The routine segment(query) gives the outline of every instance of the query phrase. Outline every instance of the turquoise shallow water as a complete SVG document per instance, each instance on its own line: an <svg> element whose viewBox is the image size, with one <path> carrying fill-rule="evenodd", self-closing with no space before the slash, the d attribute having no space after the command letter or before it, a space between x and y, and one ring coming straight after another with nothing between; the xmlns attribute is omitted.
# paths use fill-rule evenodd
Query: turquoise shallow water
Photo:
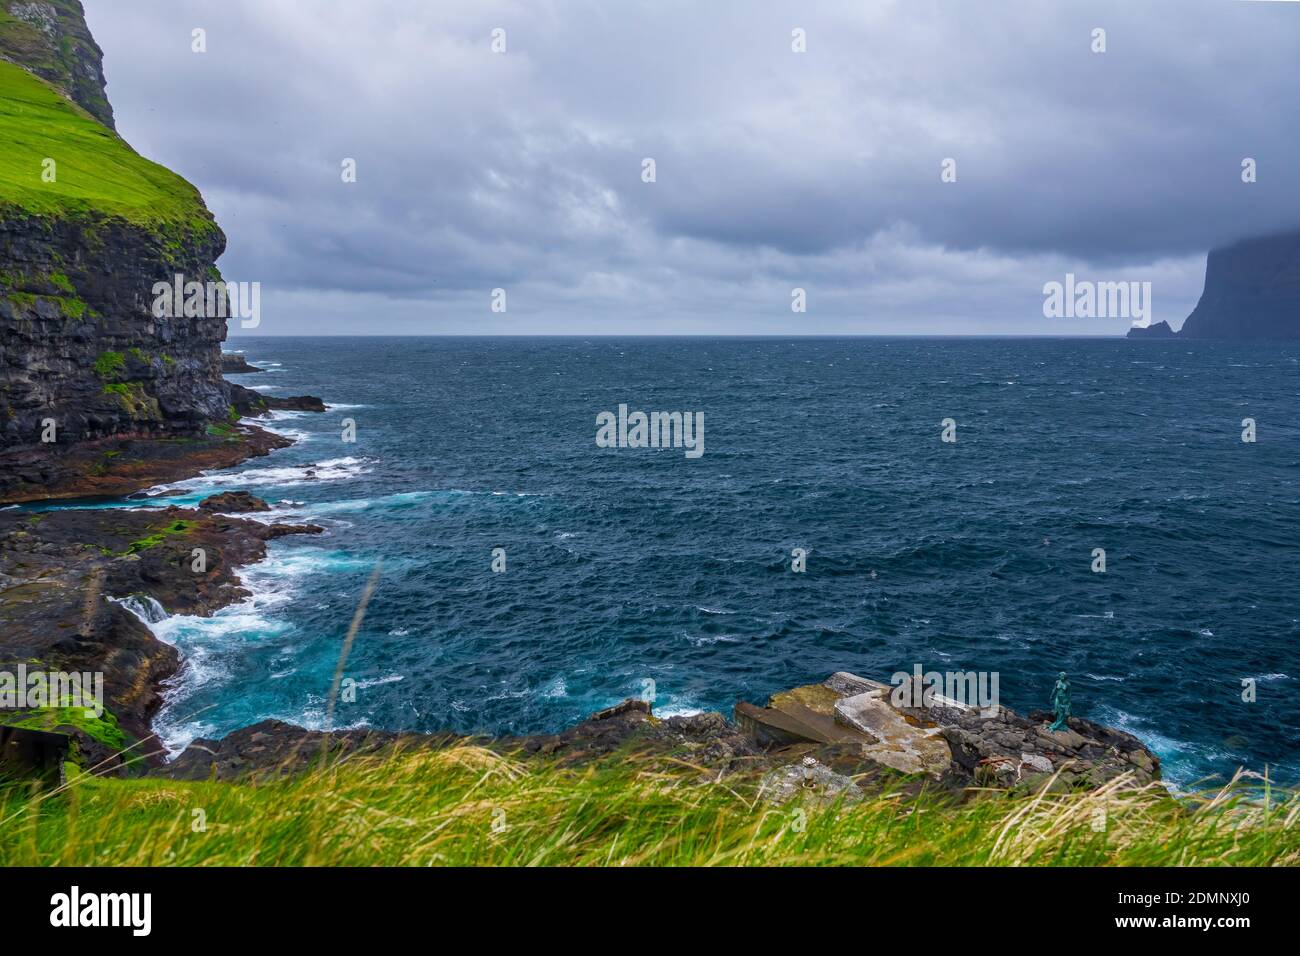
<svg viewBox="0 0 1300 956"><path fill-rule="evenodd" d="M255 598L206 620L169 617L153 626L182 649L187 663L159 723L173 747L271 716L319 727L342 639L367 576L382 558L381 580L348 664L358 699L339 706L336 724L517 733L557 728L653 684L660 713L730 705L843 669L880 678L908 669L997 671L1003 703L1021 710L1045 705L1057 670L1071 674L1076 712L1136 732L1165 758L1167 776L1182 784L1244 764L1292 781L1300 777L1300 573L1295 556L1300 517L1300 347L1075 340L375 339L247 339L230 343L269 371L236 379L278 395L316 393L335 405L326 415L282 414L272 426L300 439L292 449L178 486L186 503L218 490L245 488L276 504L278 514L325 524L327 537L275 541L269 561L244 573ZM644 410L705 411L706 454L694 461L678 450L596 448L595 416L622 403ZM809 549L806 574L788 570L794 547ZM1241 443L1241 420L1257 419L1259 442ZM940 419L956 419L958 442L940 442ZM491 573L491 549L506 549L507 572ZM357 442L341 442L341 420L356 420ZM1242 679L1257 681L1258 701L1241 701ZM1096 547L1107 549L1107 573L1091 572Z"/></svg>

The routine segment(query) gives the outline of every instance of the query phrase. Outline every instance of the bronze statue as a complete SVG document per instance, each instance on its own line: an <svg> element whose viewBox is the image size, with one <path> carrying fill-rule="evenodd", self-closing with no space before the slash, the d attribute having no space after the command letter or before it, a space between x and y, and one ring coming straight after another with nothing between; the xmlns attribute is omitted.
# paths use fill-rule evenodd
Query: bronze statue
<svg viewBox="0 0 1300 956"><path fill-rule="evenodd" d="M1066 673L1062 671L1059 674L1051 696L1051 706L1055 719L1048 729L1053 732L1059 730L1068 729L1067 720L1070 714L1071 698L1070 686Z"/></svg>

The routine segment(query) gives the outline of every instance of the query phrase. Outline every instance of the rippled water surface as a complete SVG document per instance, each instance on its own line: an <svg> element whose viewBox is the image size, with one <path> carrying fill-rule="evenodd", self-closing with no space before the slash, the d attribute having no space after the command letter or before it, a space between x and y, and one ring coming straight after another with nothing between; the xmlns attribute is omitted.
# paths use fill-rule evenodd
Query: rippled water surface
<svg viewBox="0 0 1300 956"><path fill-rule="evenodd" d="M160 723L172 746L272 716L318 727L341 644L366 578L381 559L383 574L348 664L358 700L340 705L335 723L424 730L527 732L557 728L654 684L659 713L719 709L843 669L879 678L910 668L998 671L1003 703L1021 709L1044 706L1057 670L1071 674L1076 712L1136 732L1165 758L1167 775L1182 783L1244 763L1295 780L1300 762L1300 575L1295 544L1300 523L1300 347L1074 340L374 339L239 339L229 344L268 371L235 379L274 395L318 394L334 405L326 415L282 414L272 426L301 440L292 448L183 485L182 502L222 489L246 488L276 504L278 515L325 524L328 536L275 541L270 560L243 575L256 597L209 620L170 618L154 626L188 661ZM598 449L596 414L618 407L705 412L705 455L693 461L678 450ZM790 572L791 549L808 549L807 573ZM1242 418L1258 420L1258 443L1241 442ZM940 420L957 421L957 443L940 442ZM491 549L506 549L507 572L491 573ZM1093 548L1106 549L1107 573L1091 572ZM356 420L356 444L340 441L342 419ZM1242 679L1257 681L1258 702L1242 702Z"/></svg>

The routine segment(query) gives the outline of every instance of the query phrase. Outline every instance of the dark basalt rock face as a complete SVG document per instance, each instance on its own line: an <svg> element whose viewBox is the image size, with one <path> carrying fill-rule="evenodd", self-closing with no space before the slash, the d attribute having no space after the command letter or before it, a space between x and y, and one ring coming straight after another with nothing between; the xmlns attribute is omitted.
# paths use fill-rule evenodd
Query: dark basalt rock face
<svg viewBox="0 0 1300 956"><path fill-rule="evenodd" d="M0 57L19 64L49 82L111 130L115 128L112 108L106 96L101 49L92 37L84 18L84 10L79 0L0 0L0 12L7 13L10 19L0 31Z"/></svg>
<svg viewBox="0 0 1300 956"><path fill-rule="evenodd" d="M1208 339L1269 340L1300 338L1300 231L1247 240L1209 252L1205 285L1201 298L1179 333L1181 337Z"/></svg>
<svg viewBox="0 0 1300 956"><path fill-rule="evenodd" d="M215 263L227 240L199 199L168 182L157 193L168 206L156 218L113 215L70 199L61 212L34 214L0 196L0 501L40 499L45 484L59 496L75 494L88 477L115 476L127 457L121 448L94 446L134 442L129 461L172 460L174 448L148 449L144 444L231 437L227 432L213 436L210 426L229 426L229 394L221 376L220 345L226 335L225 319L194 316L155 318L153 286L181 274L186 282L220 279ZM0 56L48 81L110 129L114 120L105 95L100 51L89 32L78 0L0 0ZM132 491L149 484L148 469L137 469L141 485L110 489ZM248 453L266 452L269 442L247 442ZM219 457L230 458L230 443ZM100 460L86 465L91 452ZM177 471L164 464L164 476Z"/></svg>
<svg viewBox="0 0 1300 956"><path fill-rule="evenodd" d="M125 434L171 437L200 435L207 423L226 419L229 403L220 368L220 344L226 333L224 320L198 317L156 318L152 310L154 284L178 274L209 277L226 243L220 230L176 244L165 236L118 220L99 222L32 218L0 220L0 267L6 288L0 299L0 449L42 444L43 420L54 420L58 447Z"/></svg>
<svg viewBox="0 0 1300 956"><path fill-rule="evenodd" d="M1128 338L1178 338L1249 341L1292 340L1300 338L1300 230L1286 233L1249 239L1211 251L1208 256L1204 288L1197 305L1176 334L1163 322L1146 329L1130 329Z"/></svg>
<svg viewBox="0 0 1300 956"><path fill-rule="evenodd" d="M320 397L306 395L304 396L293 396L281 398L267 398L267 407L271 410L290 410L305 411L321 413L326 411L326 405Z"/></svg>
<svg viewBox="0 0 1300 956"><path fill-rule="evenodd" d="M4 72L39 91L38 107L72 119L84 136L107 137L103 155L138 162L139 183L158 185L139 205L85 202L73 191L35 205L0 195L0 504L44 499L126 495L208 469L221 469L291 443L288 439L235 420L220 358L226 320L193 314L159 318L153 310L157 283L219 281L216 263L226 239L190 185L138 156L40 83L5 63ZM319 526L265 524L213 512L264 510L253 496L233 494L197 509L95 509L32 513L0 510L0 668L102 673L107 707L118 726L58 724L77 717L65 707L0 712L0 724L29 720L70 737L82 766L122 767L115 745L119 730L142 744L130 756L158 755L148 722L160 703L160 683L180 667L176 649L157 640L141 619L155 613L205 614L245 596L234 569L263 558L267 541L288 534L321 533ZM76 0L0 0L0 56L54 84L111 130L113 117L104 94L100 57ZM195 568L196 550L206 555L204 567Z"/></svg>
<svg viewBox="0 0 1300 956"><path fill-rule="evenodd" d="M454 736L406 734L370 729L344 730L328 733L308 730L279 720L268 720L234 731L221 740L197 738L173 761L153 771L152 775L184 780L226 780L274 778L307 770L327 754L334 760L341 756L374 754L394 746L432 747L449 745L460 739Z"/></svg>

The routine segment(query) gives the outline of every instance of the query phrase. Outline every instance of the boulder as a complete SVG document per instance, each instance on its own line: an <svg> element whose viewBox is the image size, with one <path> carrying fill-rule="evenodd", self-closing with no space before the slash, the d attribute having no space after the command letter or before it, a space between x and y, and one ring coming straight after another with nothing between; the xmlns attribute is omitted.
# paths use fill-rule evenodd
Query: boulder
<svg viewBox="0 0 1300 956"><path fill-rule="evenodd" d="M210 496L199 503L199 509L208 512L227 514L258 512L263 512L271 510L269 504L246 491L225 492Z"/></svg>
<svg viewBox="0 0 1300 956"><path fill-rule="evenodd" d="M249 364L241 353L223 353L221 355L221 370L223 374L239 374L260 373L264 371L262 368Z"/></svg>

